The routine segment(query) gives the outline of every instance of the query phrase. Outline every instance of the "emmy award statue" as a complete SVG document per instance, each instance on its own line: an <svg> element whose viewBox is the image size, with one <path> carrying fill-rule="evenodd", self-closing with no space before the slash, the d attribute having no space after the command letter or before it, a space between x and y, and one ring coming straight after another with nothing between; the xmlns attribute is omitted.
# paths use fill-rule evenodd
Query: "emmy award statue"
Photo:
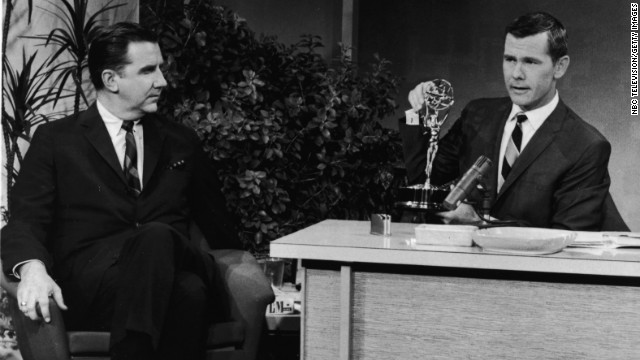
<svg viewBox="0 0 640 360"><path fill-rule="evenodd" d="M431 184L431 177L432 167L438 148L438 142L440 130L448 116L448 111L454 102L453 89L451 85L447 80L441 79L437 79L425 83L423 95L425 107L419 113L421 120L420 127L422 131L430 133L425 169L426 179L425 183L411 186L400 189L399 195L400 200L395 204L400 207L414 210L433 211L444 211L448 210L443 206L443 201L447 196L450 191L450 183L439 187Z"/></svg>

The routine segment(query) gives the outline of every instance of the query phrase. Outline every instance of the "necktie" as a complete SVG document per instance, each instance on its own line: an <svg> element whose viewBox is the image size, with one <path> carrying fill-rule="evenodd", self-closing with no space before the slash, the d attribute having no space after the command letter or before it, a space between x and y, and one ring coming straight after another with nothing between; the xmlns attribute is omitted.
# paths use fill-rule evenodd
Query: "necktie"
<svg viewBox="0 0 640 360"><path fill-rule="evenodd" d="M512 133L506 149L501 171L502 183L505 181L521 151L522 135L522 123L527 120L527 116L523 113L518 113L516 116L516 120L517 122Z"/></svg>
<svg viewBox="0 0 640 360"><path fill-rule="evenodd" d="M137 168L137 149L133 131L134 121L123 121L122 128L126 131L125 140L126 144L125 149L124 164L123 169L128 186L137 197L141 191L140 181Z"/></svg>

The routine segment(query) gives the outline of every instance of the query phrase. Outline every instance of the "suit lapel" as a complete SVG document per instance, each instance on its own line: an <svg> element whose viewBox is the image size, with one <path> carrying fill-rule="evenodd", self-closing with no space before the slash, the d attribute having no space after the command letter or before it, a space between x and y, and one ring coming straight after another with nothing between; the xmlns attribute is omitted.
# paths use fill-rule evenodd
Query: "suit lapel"
<svg viewBox="0 0 640 360"><path fill-rule="evenodd" d="M499 169L500 151L501 141L503 134L505 125L511 110L511 100L507 98L503 105L496 109L495 116L491 124L494 124L495 128L490 129L491 134L490 138L495 139L491 159L493 163L493 168L491 172L491 175L487 181L487 185L492 191L493 196L495 197L496 193Z"/></svg>
<svg viewBox="0 0 640 360"><path fill-rule="evenodd" d="M144 169L143 174L143 188L146 187L158 163L165 137L165 133L161 131L161 125L158 119L151 115L146 115L142 123L144 135L144 161L143 165Z"/></svg>
<svg viewBox="0 0 640 360"><path fill-rule="evenodd" d="M566 107L561 100L555 109L536 132L517 159L508 177L500 190L498 198L508 190L520 176L549 145L553 142L557 132L561 129L566 112Z"/></svg>
<svg viewBox="0 0 640 360"><path fill-rule="evenodd" d="M84 131L84 135L91 144L106 162L116 173L123 182L126 183L123 171L114 148L112 141L101 117L98 111L95 102L93 105L79 115L78 120Z"/></svg>

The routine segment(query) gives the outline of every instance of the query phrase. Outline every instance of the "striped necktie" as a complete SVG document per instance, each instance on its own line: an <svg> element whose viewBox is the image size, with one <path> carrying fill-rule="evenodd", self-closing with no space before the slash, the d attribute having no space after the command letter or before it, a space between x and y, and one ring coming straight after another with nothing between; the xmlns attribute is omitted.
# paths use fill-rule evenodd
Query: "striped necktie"
<svg viewBox="0 0 640 360"><path fill-rule="evenodd" d="M511 170L521 151L522 137L522 123L527 120L527 116L523 113L516 114L516 119L517 123L512 132L511 137L507 145L503 161L501 172L502 181L500 182L503 184Z"/></svg>
<svg viewBox="0 0 640 360"><path fill-rule="evenodd" d="M123 169L127 184L135 196L139 195L141 191L141 187L137 167L137 149L133 131L134 121L123 121L122 128L126 131L125 140L126 144L125 149L124 164Z"/></svg>

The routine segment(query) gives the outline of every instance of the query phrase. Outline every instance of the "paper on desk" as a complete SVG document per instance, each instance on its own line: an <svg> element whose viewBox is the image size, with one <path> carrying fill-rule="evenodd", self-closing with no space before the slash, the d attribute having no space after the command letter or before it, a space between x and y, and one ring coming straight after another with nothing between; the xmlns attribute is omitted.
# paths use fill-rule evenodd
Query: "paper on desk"
<svg viewBox="0 0 640 360"><path fill-rule="evenodd" d="M589 232L577 231L577 236L573 243L568 246L571 247L591 247L614 248L629 247L636 248L640 248L640 233L622 232Z"/></svg>

